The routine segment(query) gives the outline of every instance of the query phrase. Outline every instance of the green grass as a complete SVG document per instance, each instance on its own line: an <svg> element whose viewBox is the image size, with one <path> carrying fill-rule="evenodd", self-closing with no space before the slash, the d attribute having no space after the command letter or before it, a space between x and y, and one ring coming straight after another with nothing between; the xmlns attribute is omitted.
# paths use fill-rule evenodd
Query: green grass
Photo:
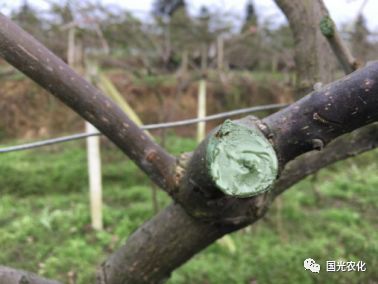
<svg viewBox="0 0 378 284"><path fill-rule="evenodd" d="M276 201L267 215L258 223L232 235L230 239L215 243L174 272L169 283L251 283L255 280L259 283L369 283L378 280L378 217L377 213L378 195L378 151L374 151L352 159L338 163L299 183ZM55 147L0 155L0 241L1 247L0 264L30 270L48 277L57 278L67 284L69 275L76 275L77 283L94 283L93 277L97 266L113 251L124 242L137 227L153 215L151 183L122 153L110 146L102 147L104 191L104 221L106 229L101 233L91 230L88 203L86 159L84 144L78 141ZM362 260L366 262L368 270L364 272L325 273L325 260ZM175 154L193 149L196 143L191 140L171 136L167 144ZM303 259L313 257L322 267L320 274L313 274L303 269ZM158 192L158 201L161 208L170 201L163 192Z"/></svg>

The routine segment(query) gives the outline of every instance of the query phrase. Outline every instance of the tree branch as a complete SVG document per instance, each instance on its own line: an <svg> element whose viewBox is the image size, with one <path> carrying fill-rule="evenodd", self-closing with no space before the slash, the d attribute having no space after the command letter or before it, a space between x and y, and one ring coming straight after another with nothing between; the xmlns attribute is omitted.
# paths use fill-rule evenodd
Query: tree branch
<svg viewBox="0 0 378 284"><path fill-rule="evenodd" d="M325 86L321 89L313 92L290 106L263 119L266 128L265 133L271 140L279 157L281 166L303 153L315 149L320 149L336 137L378 120L378 63L376 63L360 69L341 79Z"/></svg>
<svg viewBox="0 0 378 284"><path fill-rule="evenodd" d="M43 278L35 274L21 270L17 270L15 269L3 266L0 266L0 283L3 284L56 284L60 284L60 282Z"/></svg>
<svg viewBox="0 0 378 284"><path fill-rule="evenodd" d="M239 206L243 206L245 211L250 211L248 222L232 225L215 224L203 222L189 216L181 206L176 204L171 205L142 226L129 237L126 244L116 251L101 267L98 272L98 284L129 283L162 283L169 277L170 273L217 239L228 233L232 232L257 221L264 215L274 198L305 177L332 163L378 147L378 124L372 124L338 138L328 145L321 151L313 151L305 154L289 163L285 168L270 194L261 195L250 199L243 199Z"/></svg>
<svg viewBox="0 0 378 284"><path fill-rule="evenodd" d="M138 165L151 179L161 187L169 191L173 182L171 173L175 163L175 159L154 142L110 99L84 79L40 43L0 13L0 56L58 98L101 131Z"/></svg>
<svg viewBox="0 0 378 284"><path fill-rule="evenodd" d="M351 157L353 157L361 153L374 149L378 147L378 123L374 123L342 136L334 140L321 151L317 152L314 151L307 153L288 163L283 171L281 176L277 181L273 190L275 196L277 196L305 177L335 162Z"/></svg>
<svg viewBox="0 0 378 284"><path fill-rule="evenodd" d="M221 226L215 226L204 223L189 216L181 206L177 204L172 204L165 209L131 235L127 241L126 245L122 247L104 262L98 272L97 284L133 283L131 284L146 283L160 283L169 278L171 272L190 258L196 252L200 251L224 234L229 231Z"/></svg>
<svg viewBox="0 0 378 284"><path fill-rule="evenodd" d="M358 63L356 59L355 59L343 40L342 39L339 32L338 32L334 22L330 16L326 8L324 7L326 11L326 15L321 19L320 24L320 29L322 33L326 38L330 46L338 60L345 73L348 74L352 72L358 68Z"/></svg>
<svg viewBox="0 0 378 284"><path fill-rule="evenodd" d="M378 146L378 125L374 124L347 136L337 139L322 151L316 152L311 150L320 150L332 140L341 135L378 119L378 64L372 64L305 97L289 107L274 114L260 121L247 118L240 121L247 129L259 129L273 145L278 157L280 168L285 168L271 191L249 198L236 198L224 195L219 189L216 178L209 169L209 158L217 151L210 139L235 141L230 148L221 148L235 158L234 147L241 143L254 143L255 133L251 131L251 136L240 136L241 130L240 126L230 126L218 128L211 132L206 140L197 148L189 162L180 165L182 171L186 171L173 197L182 205L172 205L144 225L133 234L125 245L111 256L103 265L98 275L99 283L103 284L122 283L159 283L169 276L170 272L178 267L196 253L223 235L235 231L256 221L262 217L275 197L296 182L326 165ZM313 151L303 157L293 160L296 157L308 151ZM247 161L248 157L240 158L242 167ZM232 163L223 164L231 172Z"/></svg>
<svg viewBox="0 0 378 284"><path fill-rule="evenodd" d="M319 29L319 24L321 19L328 14L321 0L275 0L276 3L286 16L290 25L295 43L296 82L296 98L298 99L312 90L313 86L316 82L328 83L334 80L332 71L334 63L332 52L327 41Z"/></svg>
<svg viewBox="0 0 378 284"><path fill-rule="evenodd" d="M260 194L270 189L280 172L288 162L302 154L314 150L320 150L332 140L341 135L378 120L378 62L360 69L340 80L325 86L321 89L313 92L290 106L267 117L260 121L249 117L233 122L227 121L220 127L212 131L196 150L188 164L185 174L173 194L174 199L182 205L188 213L195 217L216 222L245 222L238 216L247 216L248 212L239 203L245 202L233 197L248 197Z"/></svg>

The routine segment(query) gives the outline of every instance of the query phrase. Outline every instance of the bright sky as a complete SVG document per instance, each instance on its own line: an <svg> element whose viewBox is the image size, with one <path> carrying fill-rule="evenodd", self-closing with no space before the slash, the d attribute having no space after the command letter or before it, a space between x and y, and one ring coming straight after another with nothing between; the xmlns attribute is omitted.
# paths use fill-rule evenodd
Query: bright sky
<svg viewBox="0 0 378 284"><path fill-rule="evenodd" d="M365 0L324 0L325 3L329 10L332 17L339 26L343 24L349 25L355 18L362 4ZM238 18L244 18L244 10L247 0L235 0L231 1L223 0L186 0L189 7L190 12L194 14L197 13L202 5L208 6L211 10L215 9L219 11L227 11ZM154 0L98 0L106 5L116 5L124 7L131 11L137 16L143 18L150 12L152 4ZM286 21L283 15L275 4L273 0L254 0L255 5L258 13L263 20L267 19L275 25ZM366 3L363 13L367 20L368 24L370 30L378 30L378 0L371 0ZM0 0L0 11L7 13L10 7L15 7L25 0ZM48 0L29 0L29 3L42 9L48 6ZM80 0L70 0L74 3Z"/></svg>

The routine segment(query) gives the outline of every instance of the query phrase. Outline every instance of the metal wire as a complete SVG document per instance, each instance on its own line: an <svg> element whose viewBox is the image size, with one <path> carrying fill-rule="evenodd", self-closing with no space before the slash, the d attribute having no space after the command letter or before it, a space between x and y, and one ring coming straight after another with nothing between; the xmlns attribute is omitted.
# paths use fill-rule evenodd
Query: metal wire
<svg viewBox="0 0 378 284"><path fill-rule="evenodd" d="M207 116L203 118L195 118L172 122L143 125L139 127L143 130L148 130L170 128L189 125L194 124L201 122L209 121L227 117L229 117L247 113L251 113L266 110L277 109L282 108L287 106L289 104L268 104L270 105L265 105L246 108L225 112ZM50 145L82 139L93 136L103 135L99 132L94 132L92 133L82 133L50 139L24 144L13 146L8 147L0 148L0 153L6 153L36 148Z"/></svg>

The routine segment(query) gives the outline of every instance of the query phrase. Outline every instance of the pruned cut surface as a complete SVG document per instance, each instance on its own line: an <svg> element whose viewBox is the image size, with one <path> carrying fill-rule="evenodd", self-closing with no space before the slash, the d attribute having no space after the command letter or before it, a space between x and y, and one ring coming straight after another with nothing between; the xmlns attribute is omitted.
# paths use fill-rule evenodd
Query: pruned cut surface
<svg viewBox="0 0 378 284"><path fill-rule="evenodd" d="M274 150L271 144L259 130L230 120L226 120L216 134L210 138L208 146L207 156L209 171L219 189L227 195L239 197L248 197L256 195L269 190L277 176L278 164L277 158Z"/></svg>

